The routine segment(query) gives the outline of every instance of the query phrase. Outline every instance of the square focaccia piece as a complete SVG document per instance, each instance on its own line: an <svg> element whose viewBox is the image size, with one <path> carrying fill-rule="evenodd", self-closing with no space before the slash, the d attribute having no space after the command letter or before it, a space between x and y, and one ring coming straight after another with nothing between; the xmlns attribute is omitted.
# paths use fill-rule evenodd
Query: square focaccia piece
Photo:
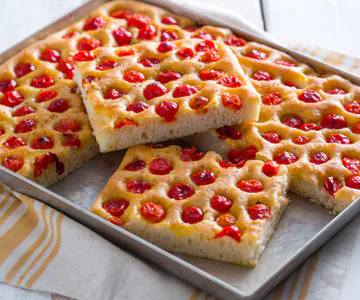
<svg viewBox="0 0 360 300"><path fill-rule="evenodd" d="M277 167L277 175L271 174L272 166L259 161L250 161L241 167L226 167L220 156L213 152L197 152L195 148L182 148L178 146L149 145L132 147L127 152L118 170L110 179L91 209L94 213L167 250L249 266L255 266L271 237L283 211L287 204L285 193L287 186L287 175L285 166Z"/></svg>
<svg viewBox="0 0 360 300"><path fill-rule="evenodd" d="M150 42L128 47L112 48L100 48L90 52L75 53L76 67L75 79L81 88L84 101L101 152L105 152L122 149L135 145L172 139L218 127L256 120L259 112L260 98L244 74L234 54L224 43L214 41L194 39L157 43Z"/></svg>

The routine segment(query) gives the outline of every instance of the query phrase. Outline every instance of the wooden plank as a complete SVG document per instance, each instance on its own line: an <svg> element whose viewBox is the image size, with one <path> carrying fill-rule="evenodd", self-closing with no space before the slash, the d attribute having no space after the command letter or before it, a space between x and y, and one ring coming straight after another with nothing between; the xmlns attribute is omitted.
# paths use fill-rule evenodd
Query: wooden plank
<svg viewBox="0 0 360 300"><path fill-rule="evenodd" d="M360 1L346 0L304 0L300 1L278 0L263 0L265 17L268 31L278 37L311 44L334 51L353 56L360 57L360 41L356 35L356 28L358 28L358 14L360 7Z"/></svg>

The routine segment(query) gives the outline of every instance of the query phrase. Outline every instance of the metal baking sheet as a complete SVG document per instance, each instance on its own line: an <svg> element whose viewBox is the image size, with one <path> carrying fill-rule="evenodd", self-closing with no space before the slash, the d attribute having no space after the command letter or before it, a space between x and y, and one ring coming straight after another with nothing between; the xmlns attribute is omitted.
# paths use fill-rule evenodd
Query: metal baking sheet
<svg viewBox="0 0 360 300"><path fill-rule="evenodd" d="M188 282L214 295L224 299L258 299L265 295L279 283L309 256L360 212L360 201L355 202L337 216L330 215L325 208L312 203L307 199L291 194L289 196L291 203L285 213L259 263L255 268L248 268L226 263L184 255L172 254L161 249L116 226L89 212L89 208L110 177L119 165L125 152L120 151L100 155L86 165L72 173L49 190L42 187L0 166L0 181L18 191L38 199L55 208L98 233L113 243L143 258L156 264ZM218 21L173 3L161 1L167 9L171 10L178 14L197 20L204 23L227 27L245 38L259 42L288 53L301 61L311 65L316 69L321 69L344 77L360 85L360 78L273 43L268 42L256 36L227 24ZM86 15L98 6L106 2L106 0L95 0L88 3L8 50L0 56L0 64L30 44L50 34L67 26ZM156 0L146 2L157 4Z"/></svg>

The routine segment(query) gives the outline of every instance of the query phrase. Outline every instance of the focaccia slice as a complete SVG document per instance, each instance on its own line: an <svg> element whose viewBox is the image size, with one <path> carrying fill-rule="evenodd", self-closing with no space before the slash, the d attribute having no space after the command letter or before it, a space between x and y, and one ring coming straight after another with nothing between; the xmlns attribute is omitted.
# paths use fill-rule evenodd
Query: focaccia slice
<svg viewBox="0 0 360 300"><path fill-rule="evenodd" d="M148 42L129 47L111 48L99 48L91 52L80 52L75 54L76 66L75 80L81 88L84 101L101 152L120 150L134 145L171 139L227 125L233 125L243 122L257 120L259 111L260 99L257 93L245 76L235 56L227 46L222 43L206 40L191 39L178 41L157 43Z"/></svg>
<svg viewBox="0 0 360 300"><path fill-rule="evenodd" d="M92 130L81 99L77 93L77 87L75 82L67 78L67 75L60 71L64 63L64 58L70 54L65 42L55 39L49 39L40 42L26 49L0 67L0 164L5 167L42 185L48 187L99 153L99 148L92 134Z"/></svg>
<svg viewBox="0 0 360 300"><path fill-rule="evenodd" d="M128 150L119 168L110 179L91 209L94 213L167 250L249 266L255 266L274 230L287 203L285 196L287 185L286 167L277 167L275 176L272 166L259 161L250 161L242 166L226 167L220 156L213 152L198 153L195 148L182 148L178 146L154 146L135 146Z"/></svg>
<svg viewBox="0 0 360 300"><path fill-rule="evenodd" d="M250 79L262 98L259 121L232 127L226 127L193 136L189 139L202 149L213 149L225 157L232 148L242 152L249 147L253 147L257 152L255 158L265 161L272 160L288 168L290 181L290 190L304 197L308 197L313 201L323 205L335 213L340 212L360 196L360 152L359 148L360 138L360 88L337 76L316 77L294 72L290 70L285 71L274 68L266 69L266 64L255 64L253 68L267 72L273 79L267 80ZM248 72L255 74L249 67ZM229 159L234 160L234 156L230 155Z"/></svg>

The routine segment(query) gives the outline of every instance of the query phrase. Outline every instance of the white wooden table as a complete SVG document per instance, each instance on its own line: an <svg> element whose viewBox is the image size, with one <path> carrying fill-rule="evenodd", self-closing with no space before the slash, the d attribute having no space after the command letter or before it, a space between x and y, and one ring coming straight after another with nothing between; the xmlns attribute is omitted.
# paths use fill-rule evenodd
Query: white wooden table
<svg viewBox="0 0 360 300"><path fill-rule="evenodd" d="M202 0L214 3L238 12L247 19L262 28L280 38L311 44L348 55L360 58L360 41L357 36L358 20L360 1L356 0L304 0L300 1L288 0ZM87 1L88 0L0 0L0 24L2 28L0 42L0 53L12 45L18 42ZM30 291L9 286L5 284L0 284L0 300L14 299L19 300L43 300L67 299L65 298L47 293ZM354 295L360 295L360 286L358 282L360 278L360 235L359 233L354 245L358 248L359 259L355 259L347 273L344 283L345 289L341 299L355 299Z"/></svg>

